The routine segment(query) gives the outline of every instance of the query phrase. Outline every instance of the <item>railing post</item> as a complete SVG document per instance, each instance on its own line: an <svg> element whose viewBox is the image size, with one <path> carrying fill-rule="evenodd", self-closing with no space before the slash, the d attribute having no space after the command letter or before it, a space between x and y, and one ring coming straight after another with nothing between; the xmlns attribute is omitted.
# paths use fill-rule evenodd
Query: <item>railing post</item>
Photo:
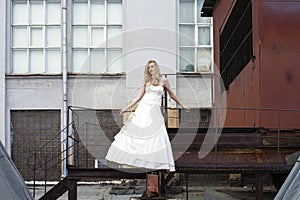
<svg viewBox="0 0 300 200"><path fill-rule="evenodd" d="M186 185L186 200L190 199L189 198L189 174L187 173L185 173Z"/></svg>
<svg viewBox="0 0 300 200"><path fill-rule="evenodd" d="M278 171L279 168L279 160L280 146L280 110L278 110L278 128L277 143L277 161L276 165Z"/></svg>
<svg viewBox="0 0 300 200"><path fill-rule="evenodd" d="M33 198L35 198L35 194L36 180L36 153L34 153L34 167L33 171L34 175L33 186Z"/></svg>
<svg viewBox="0 0 300 200"><path fill-rule="evenodd" d="M46 190L46 186L47 188L46 184L47 180L47 155L45 159L46 159L45 161L44 168L44 193L45 195L47 191Z"/></svg>
<svg viewBox="0 0 300 200"><path fill-rule="evenodd" d="M68 194L68 199L71 200L77 200L77 180L73 179L69 179L68 182L69 182L68 187L68 191L69 189Z"/></svg>
<svg viewBox="0 0 300 200"><path fill-rule="evenodd" d="M165 120L165 126L168 127L168 100L167 95L167 91L165 88L164 93L164 98L165 96L164 100L164 104L165 116L164 114ZM167 74L165 74L165 78L167 78Z"/></svg>
<svg viewBox="0 0 300 200"><path fill-rule="evenodd" d="M256 176L256 186L255 199L258 200L263 200L263 183L262 174L258 173L254 176Z"/></svg>
<svg viewBox="0 0 300 200"><path fill-rule="evenodd" d="M88 139L88 124L86 121L85 125L86 123L86 128L85 132L86 132L85 136L86 144L85 156L86 158L85 157L86 161L86 168L88 168L88 151L89 147L88 142L89 144Z"/></svg>
<svg viewBox="0 0 300 200"><path fill-rule="evenodd" d="M217 128L216 124L217 118L217 114L215 113L217 113L216 109L218 108L213 107L213 115L212 119L213 119L212 123L213 127L212 125L214 131L213 131L215 138L214 136L214 141L215 147L214 147L215 163L215 169L217 169L217 149L218 151L217 142L218 138L217 133Z"/></svg>

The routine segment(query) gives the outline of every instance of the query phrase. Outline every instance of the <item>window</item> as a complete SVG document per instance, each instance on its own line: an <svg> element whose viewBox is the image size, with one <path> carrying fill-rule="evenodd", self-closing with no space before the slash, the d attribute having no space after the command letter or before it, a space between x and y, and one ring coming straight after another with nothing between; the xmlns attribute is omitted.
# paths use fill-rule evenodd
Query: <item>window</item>
<svg viewBox="0 0 300 200"><path fill-rule="evenodd" d="M224 85L227 90L230 84L250 61L253 56L253 47L252 24L252 0L244 0L242 1L237 1L220 36L220 70Z"/></svg>
<svg viewBox="0 0 300 200"><path fill-rule="evenodd" d="M113 72L122 72L122 17L122 0L74 0L72 6L72 61L72 72L90 73Z"/></svg>
<svg viewBox="0 0 300 200"><path fill-rule="evenodd" d="M201 17L201 9L203 4L203 0L179 0L179 71L198 72L208 72L212 71L212 41L212 21L210 17Z"/></svg>
<svg viewBox="0 0 300 200"><path fill-rule="evenodd" d="M61 31L61 11L60 7L61 3L60 0L12 0L12 42L11 46L12 56L12 60L11 73L61 73L61 59L56 59L60 57L61 37L60 35Z"/></svg>

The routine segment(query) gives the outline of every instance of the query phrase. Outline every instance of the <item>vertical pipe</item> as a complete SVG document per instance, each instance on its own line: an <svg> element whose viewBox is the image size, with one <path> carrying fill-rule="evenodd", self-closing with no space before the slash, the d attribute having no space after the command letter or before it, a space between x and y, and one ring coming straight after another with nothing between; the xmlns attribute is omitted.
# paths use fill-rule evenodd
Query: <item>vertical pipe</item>
<svg viewBox="0 0 300 200"><path fill-rule="evenodd" d="M63 82L63 128L67 127L68 104L67 97L68 96L67 89L67 74L68 70L67 63L67 0L62 0L61 6L62 12L62 21L61 26L62 32L61 30L62 44L62 49L61 51L62 55L61 60L62 58ZM63 133L62 134L62 141L63 157L62 161L63 169L63 177L67 177L67 137L67 129L64 129Z"/></svg>

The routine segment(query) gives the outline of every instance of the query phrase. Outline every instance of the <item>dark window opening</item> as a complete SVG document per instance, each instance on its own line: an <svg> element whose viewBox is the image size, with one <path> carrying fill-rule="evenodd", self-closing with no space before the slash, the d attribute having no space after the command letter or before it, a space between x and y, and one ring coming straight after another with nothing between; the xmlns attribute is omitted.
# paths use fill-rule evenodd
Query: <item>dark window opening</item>
<svg viewBox="0 0 300 200"><path fill-rule="evenodd" d="M220 36L220 70L221 76L223 80L225 88L228 89L230 84L238 75L249 62L253 56L253 47L252 24L252 0L238 0L235 5L231 13L225 26L223 31Z"/></svg>

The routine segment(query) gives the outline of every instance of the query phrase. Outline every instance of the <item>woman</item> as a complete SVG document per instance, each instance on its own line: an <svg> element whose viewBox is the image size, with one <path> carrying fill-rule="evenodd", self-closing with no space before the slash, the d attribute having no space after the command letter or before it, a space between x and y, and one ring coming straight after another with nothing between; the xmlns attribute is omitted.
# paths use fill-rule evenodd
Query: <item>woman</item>
<svg viewBox="0 0 300 200"><path fill-rule="evenodd" d="M137 97L125 108L120 111L121 114L127 111L139 102L140 102L134 113L128 120L126 124L115 137L114 141L111 145L106 156L107 160L122 164L149 169L166 169L170 171L175 171L175 166L171 146L166 129L163 116L162 117L160 106L161 99L164 89L167 90L171 98L185 110L189 110L189 108L184 106L175 95L170 86L168 80L161 75L159 67L156 61L150 59L145 66L144 77L144 86Z"/></svg>

